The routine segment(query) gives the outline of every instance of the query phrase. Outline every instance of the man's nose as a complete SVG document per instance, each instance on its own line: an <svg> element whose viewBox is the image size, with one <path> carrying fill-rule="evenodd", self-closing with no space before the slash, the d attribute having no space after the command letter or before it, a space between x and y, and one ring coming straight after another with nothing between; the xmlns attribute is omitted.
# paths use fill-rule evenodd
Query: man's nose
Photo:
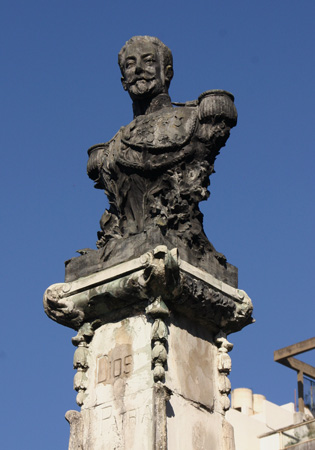
<svg viewBox="0 0 315 450"><path fill-rule="evenodd" d="M140 61L139 59L136 63L135 73L138 74L142 73L144 69L143 66L141 59Z"/></svg>

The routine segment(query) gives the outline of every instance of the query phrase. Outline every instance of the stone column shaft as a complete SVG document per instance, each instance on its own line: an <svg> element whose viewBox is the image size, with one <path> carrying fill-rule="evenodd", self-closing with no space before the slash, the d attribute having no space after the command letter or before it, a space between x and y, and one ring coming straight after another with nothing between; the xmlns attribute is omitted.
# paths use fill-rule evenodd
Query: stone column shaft
<svg viewBox="0 0 315 450"><path fill-rule="evenodd" d="M44 296L44 303L47 314L58 322L76 329L78 333L72 340L77 349L74 356L74 367L77 371L73 382L81 412L69 411L66 416L71 430L69 449L96 450L177 450L205 449L218 450L233 450L233 433L224 418L225 411L229 408L230 383L227 377L232 366L228 353L233 347L227 340L227 333L237 330L251 322L252 304L246 293L230 286L184 261L179 260L176 249L169 251L165 246L159 246L141 257L69 283L60 283L47 289Z"/></svg>

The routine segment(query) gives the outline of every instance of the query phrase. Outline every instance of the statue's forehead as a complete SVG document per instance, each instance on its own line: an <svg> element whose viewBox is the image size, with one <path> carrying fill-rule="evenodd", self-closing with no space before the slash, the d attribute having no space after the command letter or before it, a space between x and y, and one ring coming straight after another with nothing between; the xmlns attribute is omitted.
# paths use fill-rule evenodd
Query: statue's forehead
<svg viewBox="0 0 315 450"><path fill-rule="evenodd" d="M126 46L125 57L125 58L142 55L147 54L152 54L157 55L157 47L153 43L145 41L140 41L132 43L131 43Z"/></svg>

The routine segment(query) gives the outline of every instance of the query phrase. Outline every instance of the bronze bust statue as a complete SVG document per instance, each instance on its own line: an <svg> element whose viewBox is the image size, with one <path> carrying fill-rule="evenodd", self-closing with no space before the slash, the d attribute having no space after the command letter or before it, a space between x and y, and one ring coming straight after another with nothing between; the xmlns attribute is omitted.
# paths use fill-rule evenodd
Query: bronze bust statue
<svg viewBox="0 0 315 450"><path fill-rule="evenodd" d="M173 75L173 60L171 51L157 37L137 36L130 39L120 51L118 60L121 71L123 88L127 90L133 102L134 121L124 127L107 143L95 145L89 149L88 174L97 188L105 190L110 205L101 218L97 244L101 264L115 262L137 256L157 244L163 244L170 248L177 247L181 257L213 272L216 276L233 284L237 283L236 269L228 265L224 256L216 251L205 235L203 228L203 216L199 209L198 203L208 198L209 177L214 170L215 158L229 137L230 129L236 125L237 114L231 93L220 90L205 91L197 100L184 103L172 103L168 91Z"/></svg>

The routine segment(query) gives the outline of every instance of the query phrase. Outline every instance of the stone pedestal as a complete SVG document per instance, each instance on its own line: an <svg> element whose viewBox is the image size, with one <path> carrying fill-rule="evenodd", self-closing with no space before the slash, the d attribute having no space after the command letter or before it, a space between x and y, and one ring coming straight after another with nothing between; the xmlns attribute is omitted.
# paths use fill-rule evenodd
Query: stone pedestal
<svg viewBox="0 0 315 450"><path fill-rule="evenodd" d="M233 430L225 420L224 415L229 406L230 383L228 377L231 367L231 361L227 353L233 348L226 338L227 334L240 329L251 322L252 304L246 293L228 285L209 274L179 259L176 248L170 251L164 246L159 246L140 257L71 282L53 285L46 290L44 297L45 309L50 318L79 331L72 341L77 348L74 355L74 367L77 371L74 380L74 387L77 392L77 402L81 407L81 412L68 411L66 417L70 424L70 440L69 449L98 450L118 449L139 450L202 450L234 450Z"/></svg>
<svg viewBox="0 0 315 450"><path fill-rule="evenodd" d="M106 324L97 329L88 350L85 390L81 413L84 426L82 436L83 448L90 449L130 448L147 449L153 448L154 437L152 423L154 415L154 402L153 381L151 373L151 341L150 337L151 325L145 316L138 316L125 319L119 322Z"/></svg>

